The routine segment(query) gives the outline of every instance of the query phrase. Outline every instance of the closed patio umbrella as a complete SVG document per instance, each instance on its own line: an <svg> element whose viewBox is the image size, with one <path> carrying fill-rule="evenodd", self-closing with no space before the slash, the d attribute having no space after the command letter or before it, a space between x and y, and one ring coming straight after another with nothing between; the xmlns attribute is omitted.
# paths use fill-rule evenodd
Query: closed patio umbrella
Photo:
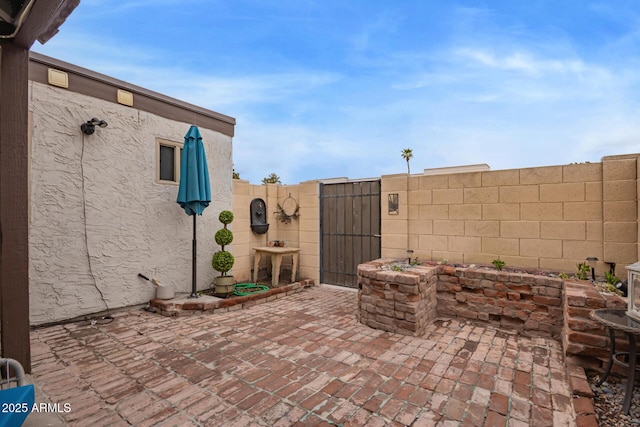
<svg viewBox="0 0 640 427"><path fill-rule="evenodd" d="M193 216L192 262L192 291L189 298L197 298L196 283L196 215L201 215L204 210L209 204L211 200L211 196L209 176L205 152L200 132L196 126L191 126L185 137L185 141L182 151L179 188L177 198L177 202L185 211L187 215Z"/></svg>

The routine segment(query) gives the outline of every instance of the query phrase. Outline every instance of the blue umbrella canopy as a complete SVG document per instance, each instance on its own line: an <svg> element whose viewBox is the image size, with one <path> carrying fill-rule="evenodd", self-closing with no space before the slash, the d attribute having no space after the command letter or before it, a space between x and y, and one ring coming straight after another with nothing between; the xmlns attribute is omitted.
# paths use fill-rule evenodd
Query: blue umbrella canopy
<svg viewBox="0 0 640 427"><path fill-rule="evenodd" d="M204 210L209 204L211 200L210 182L205 152L201 135L197 126L191 126L185 137L181 160L180 178L177 202L185 211L187 215L201 215Z"/></svg>
<svg viewBox="0 0 640 427"><path fill-rule="evenodd" d="M209 175L205 153L201 135L197 126L191 126L185 137L185 141L182 152L179 188L177 199L177 203L184 209L186 214L193 217L192 262L192 291L190 297L195 298L199 297L196 291L196 215L202 215L205 208L209 205L211 198Z"/></svg>

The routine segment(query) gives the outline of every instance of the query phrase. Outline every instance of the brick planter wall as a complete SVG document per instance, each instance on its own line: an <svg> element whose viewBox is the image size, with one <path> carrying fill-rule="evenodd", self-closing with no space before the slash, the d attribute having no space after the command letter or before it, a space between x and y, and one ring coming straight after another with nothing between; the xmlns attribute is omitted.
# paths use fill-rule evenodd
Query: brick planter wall
<svg viewBox="0 0 640 427"><path fill-rule="evenodd" d="M545 336L560 337L563 326L562 291L563 284L562 279L523 273L501 272L494 270L455 267L441 264L438 268L437 297L438 315L464 318L485 321L502 327L516 330L528 336Z"/></svg>
<svg viewBox="0 0 640 427"><path fill-rule="evenodd" d="M358 277L360 289L358 296L360 322L373 328L408 335L420 336L424 332L424 328L437 317L459 317L491 323L504 328L517 330L527 336L548 336L562 340L565 354L573 363L586 368L602 371L608 359L609 351L608 333L600 324L590 318L590 311L601 308L627 309L627 301L618 295L599 293L592 283L522 273L500 272L494 270L461 268L446 265L434 266L420 266L401 272L379 269L383 265L398 261L390 258L365 263L358 267ZM619 349L624 349L627 342L626 337L621 334L621 339L616 341Z"/></svg>
<svg viewBox="0 0 640 427"><path fill-rule="evenodd" d="M426 327L436 318L436 268L432 267L418 266L402 271L380 270L380 266L395 261L390 259L382 259L358 265L358 280L359 284L358 301L358 318L360 322L373 328L406 335L419 336L424 334Z"/></svg>
<svg viewBox="0 0 640 427"><path fill-rule="evenodd" d="M565 280L565 295L563 308L564 314L564 324L562 339L565 354L581 366L597 370L603 370L609 355L609 342L608 333L603 326L590 318L590 312L596 309L604 308L627 309L627 301L619 296L611 294L604 294L597 291L591 283L579 281ZM620 335L620 340L616 339L617 349L623 349L627 343L626 335Z"/></svg>

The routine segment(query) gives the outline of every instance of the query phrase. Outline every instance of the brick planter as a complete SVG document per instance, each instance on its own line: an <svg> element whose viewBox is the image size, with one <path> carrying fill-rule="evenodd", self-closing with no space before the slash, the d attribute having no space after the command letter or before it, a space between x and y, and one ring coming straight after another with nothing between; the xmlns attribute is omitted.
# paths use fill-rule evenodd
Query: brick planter
<svg viewBox="0 0 640 427"><path fill-rule="evenodd" d="M297 293L302 292L306 288L314 285L314 281L307 279L301 281L271 289L267 291L245 296L222 299L217 298L211 301L202 302L195 299L194 300L186 299L186 295L182 297L178 296L172 300L150 299L150 306L156 308L160 314L170 317L185 316L206 312L216 313L217 312L226 312L241 309L282 298Z"/></svg>
<svg viewBox="0 0 640 427"><path fill-rule="evenodd" d="M500 327L516 330L528 336L545 336L560 337L563 325L562 291L563 279L546 276L478 268L464 268L442 265L438 269L437 296L438 315L485 321Z"/></svg>
<svg viewBox="0 0 640 427"><path fill-rule="evenodd" d="M609 340L605 328L590 318L591 311L601 308L627 308L627 301L618 295L601 293L589 282L523 273L501 272L492 269L455 267L447 265L418 266L402 272L379 269L385 264L392 264L396 259L381 259L362 264L358 268L359 291L358 298L358 315L360 322L373 328L408 335L418 336L424 333L425 327L437 317L458 317L490 323L503 328L514 330L528 336L548 336L562 341L565 354L574 363L583 367L602 371L609 354ZM626 344L626 336L618 342L622 349Z"/></svg>
<svg viewBox="0 0 640 427"><path fill-rule="evenodd" d="M565 280L564 315L564 326L562 336L563 347L567 356L573 358L576 364L601 371L609 358L609 340L608 335L604 327L589 317L592 310L604 308L627 309L627 301L620 296L598 292L591 283L581 281ZM626 335L620 335L621 339L616 341L619 349L623 349L627 343ZM615 371L620 369L615 365Z"/></svg>
<svg viewBox="0 0 640 427"><path fill-rule="evenodd" d="M358 280L359 284L358 301L358 318L360 322L373 328L406 335L420 336L425 333L425 329L436 317L436 268L432 267L418 266L402 271L380 270L382 265L395 261L390 259L382 259L358 265Z"/></svg>

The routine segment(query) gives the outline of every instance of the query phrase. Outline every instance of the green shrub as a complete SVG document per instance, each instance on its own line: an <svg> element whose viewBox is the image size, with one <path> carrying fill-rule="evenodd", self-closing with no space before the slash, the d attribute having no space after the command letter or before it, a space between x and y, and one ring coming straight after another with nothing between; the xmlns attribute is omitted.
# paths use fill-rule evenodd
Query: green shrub
<svg viewBox="0 0 640 427"><path fill-rule="evenodd" d="M586 263L580 263L578 264L577 265L577 269L576 278L582 280L587 280L590 269L589 265Z"/></svg>
<svg viewBox="0 0 640 427"><path fill-rule="evenodd" d="M233 233L229 230L225 228L217 231L215 235L215 241L218 245L222 246L229 245L233 240Z"/></svg>
<svg viewBox="0 0 640 427"><path fill-rule="evenodd" d="M226 276L228 271L234 266L234 258L232 254L225 250L225 246L230 244L233 240L233 233L227 229L227 225L233 221L234 217L233 212L226 210L222 210L219 215L219 220L225 227L217 231L214 237L217 244L221 246L221 250L213 254L211 263L213 268L217 271L221 273L221 276Z"/></svg>
<svg viewBox="0 0 640 427"><path fill-rule="evenodd" d="M212 266L215 270L220 272L222 276L226 276L226 274L233 266L235 261L233 256L230 252L226 251L218 251L213 255L212 260Z"/></svg>
<svg viewBox="0 0 640 427"><path fill-rule="evenodd" d="M506 263L498 258L492 261L492 263L496 268L498 271L502 271L502 270Z"/></svg>
<svg viewBox="0 0 640 427"><path fill-rule="evenodd" d="M232 212L227 210L224 210L220 212L219 216L219 220L222 224L226 225L231 223L233 221L234 217L233 213Z"/></svg>
<svg viewBox="0 0 640 427"><path fill-rule="evenodd" d="M620 279L617 277L616 277L614 273L610 272L606 272L605 275L605 277L606 283L615 286L619 281L620 283Z"/></svg>

